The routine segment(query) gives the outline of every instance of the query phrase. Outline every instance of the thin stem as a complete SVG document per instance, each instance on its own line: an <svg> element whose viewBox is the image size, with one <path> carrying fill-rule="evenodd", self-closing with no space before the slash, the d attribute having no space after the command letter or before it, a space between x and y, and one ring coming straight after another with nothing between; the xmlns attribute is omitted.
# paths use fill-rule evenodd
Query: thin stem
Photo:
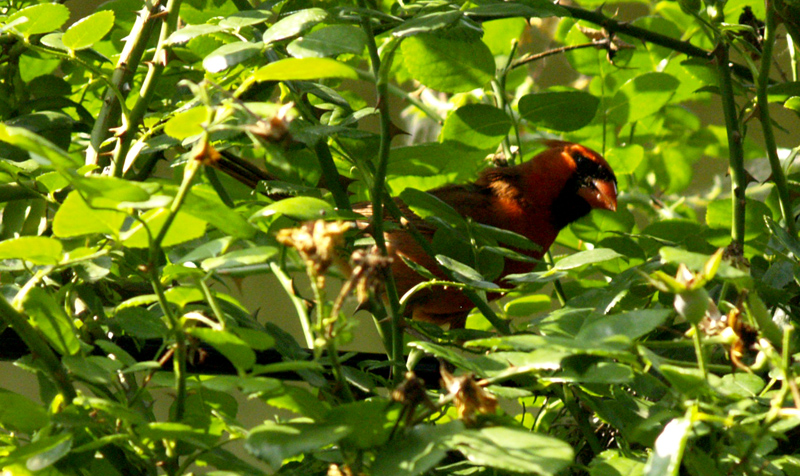
<svg viewBox="0 0 800 476"><path fill-rule="evenodd" d="M207 278L197 280L197 284L199 285L201 290L213 313L221 327L222 331L227 328L227 318L220 307L218 302L207 282Z"/></svg>
<svg viewBox="0 0 800 476"><path fill-rule="evenodd" d="M566 294L561 283L559 279L555 279L553 283L555 293L562 307L566 306L567 301ZM554 260L552 254L549 249L544 256L545 261L549 269L553 269L555 265Z"/></svg>
<svg viewBox="0 0 800 476"><path fill-rule="evenodd" d="M769 83L770 68L772 61L772 54L776 36L776 25L774 9L772 5L772 0L766 0L765 34L757 86L757 102L764 138L766 150L770 165L773 180L777 189L781 211L788 233L793 237L797 237L797 230L786 177L777 152L777 147L771 120L767 92L767 87Z"/></svg>
<svg viewBox="0 0 800 476"><path fill-rule="evenodd" d="M708 374L706 366L705 352L703 348L701 337L701 330L696 324L692 324L693 333L692 334L692 338L694 346L699 369L703 377L706 382L708 379Z"/></svg>
<svg viewBox="0 0 800 476"><path fill-rule="evenodd" d="M361 15L361 26L367 37L367 44L372 70L376 83L377 95L376 99L380 117L380 142L377 165L371 194L373 213L371 224L373 237L380 252L383 256L387 256L383 222L383 202L385 186L385 180L390 152L391 132L390 128L391 124L388 95L388 80L381 68L381 61L369 16ZM392 355L393 369L392 378L394 384L399 384L403 377L402 363L403 359L403 317L400 313L399 297L394 277L388 266L384 271L384 275L392 326ZM358 0L358 6L362 9L367 9L365 0ZM389 45L390 50L389 55L393 54L393 46Z"/></svg>
<svg viewBox="0 0 800 476"><path fill-rule="evenodd" d="M394 95L405 99L433 120L439 125L443 124L444 120L434 109L430 108L427 104L416 97L416 96L393 84L387 84L388 92Z"/></svg>
<svg viewBox="0 0 800 476"><path fill-rule="evenodd" d="M160 280L157 264L158 257L161 252L161 244L174 220L188 193L193 180L200 166L200 161L192 157L186 164L182 183L170 206L166 220L156 236L150 241L148 267L150 281L166 319L168 325L175 338L175 349L173 359L173 369L175 376L176 393L175 408L175 421L180 421L184 418L186 395L187 361L187 350L186 337L182 328L181 320L173 313Z"/></svg>
<svg viewBox="0 0 800 476"><path fill-rule="evenodd" d="M697 57L711 59L714 53L705 50L694 45L687 41L683 41L639 27L627 22L621 22L606 16L598 10L588 10L569 5L559 4L560 7L569 11L572 17L590 22L602 27L610 33L621 33L645 41L662 46L691 57ZM753 79L751 72L747 67L732 63L730 67L738 76L749 80Z"/></svg>
<svg viewBox="0 0 800 476"><path fill-rule="evenodd" d="M508 69L511 70L525 65L529 63L543 59L547 57L573 50L588 48L603 48L611 42L607 38L596 42L592 42L573 45L569 45L552 49L538 53L529 53L512 62Z"/></svg>
<svg viewBox="0 0 800 476"><path fill-rule="evenodd" d="M740 127L734 95L728 52L728 44L721 38L715 52L716 60L719 78L719 85L727 133L729 153L729 161L732 183L732 197L733 219L731 234L732 238L732 245L737 249L741 249L744 241L745 215L745 193L747 181L744 165L743 136Z"/></svg>

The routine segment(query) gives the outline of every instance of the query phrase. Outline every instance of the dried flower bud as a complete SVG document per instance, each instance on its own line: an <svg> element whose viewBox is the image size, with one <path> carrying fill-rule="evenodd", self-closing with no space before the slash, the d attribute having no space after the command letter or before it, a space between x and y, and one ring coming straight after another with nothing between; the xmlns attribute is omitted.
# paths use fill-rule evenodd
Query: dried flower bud
<svg viewBox="0 0 800 476"><path fill-rule="evenodd" d="M321 220L306 222L299 227L280 230L276 237L279 242L287 246L294 247L306 262L306 266L317 276L323 275L331 265L340 260L338 251L344 241L343 235L352 225L345 222L330 222Z"/></svg>
<svg viewBox="0 0 800 476"><path fill-rule="evenodd" d="M477 414L487 414L496 412L498 403L496 398L475 381L471 374L456 377L444 369L440 369L444 385L450 394L454 396L454 401L460 418L467 423L473 423Z"/></svg>

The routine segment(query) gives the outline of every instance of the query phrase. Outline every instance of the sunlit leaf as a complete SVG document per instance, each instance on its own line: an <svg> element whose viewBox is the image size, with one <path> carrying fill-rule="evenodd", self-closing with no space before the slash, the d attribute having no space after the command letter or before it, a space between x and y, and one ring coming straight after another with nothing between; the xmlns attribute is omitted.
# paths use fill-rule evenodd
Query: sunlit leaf
<svg viewBox="0 0 800 476"><path fill-rule="evenodd" d="M59 29L69 18L70 12L68 8L62 4L50 3L42 3L44 4L31 5L16 12L7 19L6 24L13 25L14 29L22 34L27 38L33 35L47 33Z"/></svg>
<svg viewBox="0 0 800 476"><path fill-rule="evenodd" d="M492 55L487 46L479 41L466 41L440 37L425 33L408 38L401 43L406 68L425 86L445 92L463 92L482 87L488 83L494 75L495 65Z"/></svg>
<svg viewBox="0 0 800 476"><path fill-rule="evenodd" d="M275 81L298 80L309 80L321 78L340 78L359 79L356 71L351 67L345 64L329 58L288 58L274 62L262 67L255 72L253 76L256 81Z"/></svg>
<svg viewBox="0 0 800 476"><path fill-rule="evenodd" d="M113 28L115 16L112 10L101 10L80 20L69 27L62 37L62 42L64 46L74 51L89 48L99 41Z"/></svg>

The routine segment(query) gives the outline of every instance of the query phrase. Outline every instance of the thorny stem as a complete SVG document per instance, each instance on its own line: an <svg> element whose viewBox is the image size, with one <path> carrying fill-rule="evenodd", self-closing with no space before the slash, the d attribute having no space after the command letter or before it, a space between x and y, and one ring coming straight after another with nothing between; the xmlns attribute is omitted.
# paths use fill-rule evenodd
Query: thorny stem
<svg viewBox="0 0 800 476"><path fill-rule="evenodd" d="M745 193L747 182L744 165L743 137L740 127L734 95L728 51L728 46L724 39L720 39L715 52L723 111L725 119L729 151L729 160L732 183L732 196L733 220L731 233L733 246L737 249L741 249L744 241L745 215Z"/></svg>
<svg viewBox="0 0 800 476"><path fill-rule="evenodd" d="M510 70L523 66L529 63L543 59L550 56L574 50L588 48L602 48L610 43L610 39L604 39L596 42L582 43L584 44L569 45L552 49L542 52L533 54L529 53L512 62L508 68Z"/></svg>
<svg viewBox="0 0 800 476"><path fill-rule="evenodd" d="M387 256L387 251L384 234L383 219L383 203L386 173L390 151L391 134L388 95L388 79L382 74L380 57L369 17L362 15L361 20L361 26L367 37L367 43L373 74L376 80L377 98L377 106L380 116L380 131L381 135L378 159L371 196L373 213L371 224L373 237L382 256ZM392 326L391 349L393 368L392 378L395 385L399 383L403 377L402 367L403 355L403 317L400 313L399 298L395 281L391 270L387 267L384 274ZM365 0L358 0L359 8L366 10L367 6Z"/></svg>
<svg viewBox="0 0 800 476"><path fill-rule="evenodd" d="M134 73L138 67L151 35L155 24L153 17L162 2L157 0L144 7L139 13L118 60L116 67L111 77L111 82L117 90L121 91L124 84L130 82ZM110 128L118 122L124 105L118 97L113 89L106 92L103 102L103 106L99 112L92 131L90 144L87 150L85 164L109 165L100 159L100 150L103 143L109 136ZM113 163L113 170L114 176L121 176L122 162L118 156Z"/></svg>
<svg viewBox="0 0 800 476"><path fill-rule="evenodd" d="M336 343L336 338L334 330L335 321L339 316L332 313L328 315L326 320L326 299L324 285L324 281L317 273L313 266L309 264L307 270L316 303L317 323L316 327L319 337L323 340L335 379L339 387L344 393L345 401L350 402L356 401L345 375L338 354ZM318 348L315 344L314 349L316 355ZM328 319L332 322L325 324Z"/></svg>
<svg viewBox="0 0 800 476"><path fill-rule="evenodd" d="M189 192L191 185L200 165L200 161L191 156L186 164L182 183L170 206L166 220L156 236L150 241L148 266L150 281L171 331L175 338L175 348L173 362L176 386L175 415L175 421L182 421L185 411L187 368L187 350L186 337L183 331L180 319L173 313L160 280L157 264L158 257L161 252L161 244Z"/></svg>
<svg viewBox="0 0 800 476"><path fill-rule="evenodd" d="M610 33L621 33L645 41L665 47L688 56L708 59L712 59L714 52L710 52L696 46L687 41L683 41L639 27L627 22L621 22L608 17L598 10L589 10L569 5L559 4L560 7L569 11L572 17L590 22L600 26ZM730 68L739 76L746 79L752 79L752 74L748 68L742 65L731 63Z"/></svg>
<svg viewBox="0 0 800 476"><path fill-rule="evenodd" d="M771 0L766 0L765 34L757 86L757 102L764 138L766 150L770 165L773 180L778 192L781 211L788 233L793 237L797 238L797 230L786 177L777 152L777 146L771 121L767 91L769 83L770 68L772 61L772 54L776 36L776 26L775 15Z"/></svg>
<svg viewBox="0 0 800 476"><path fill-rule="evenodd" d="M143 82L136 102L130 113L127 125L121 132L114 154L116 161L124 161L126 157L135 133L145 114L148 107L151 102L161 75L166 65L168 52L166 40L177 28L181 0L168 0L164 14L165 15L152 61L148 63L148 71Z"/></svg>

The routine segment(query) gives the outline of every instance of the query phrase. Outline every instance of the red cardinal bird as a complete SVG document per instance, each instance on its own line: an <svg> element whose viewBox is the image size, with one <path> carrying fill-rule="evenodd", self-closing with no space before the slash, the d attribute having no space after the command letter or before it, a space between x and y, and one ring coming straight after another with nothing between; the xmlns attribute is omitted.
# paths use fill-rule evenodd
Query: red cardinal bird
<svg viewBox="0 0 800 476"><path fill-rule="evenodd" d="M480 223L512 231L528 238L541 248L536 251L519 251L538 259L548 250L562 228L587 214L593 209L616 210L617 200L616 178L611 168L601 155L581 145L560 141L547 141L549 148L529 161L513 167L492 168L483 172L474 184L447 186L428 191L448 204L462 215ZM475 306L463 293L453 288L436 287L417 292L406 307L407 313L414 319L459 328L464 326L467 314ZM394 257L392 269L400 296L425 279L404 264L399 255L426 268L439 278L445 278L434 261L407 231L397 230L385 233L389 255ZM506 275L531 271L535 264L517 261L507 260L498 282ZM421 231L432 236L434 230L397 200L408 217L424 225L419 227ZM354 211L371 216L371 207L366 204L361 207L356 206ZM489 299L500 297L496 294Z"/></svg>

